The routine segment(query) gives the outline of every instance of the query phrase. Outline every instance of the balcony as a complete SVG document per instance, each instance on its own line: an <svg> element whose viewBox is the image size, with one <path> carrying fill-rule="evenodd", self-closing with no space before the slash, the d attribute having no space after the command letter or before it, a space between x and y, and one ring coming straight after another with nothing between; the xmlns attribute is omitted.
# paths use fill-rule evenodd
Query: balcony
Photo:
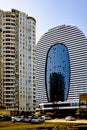
<svg viewBox="0 0 87 130"><path fill-rule="evenodd" d="M8 43L8 41L11 46L14 45L15 48L15 41L13 41L9 39L10 40L5 40L4 39L3 44L6 43Z"/></svg>
<svg viewBox="0 0 87 130"><path fill-rule="evenodd" d="M4 84L15 84L15 81L4 81Z"/></svg>
<svg viewBox="0 0 87 130"><path fill-rule="evenodd" d="M5 41L7 42L3 41L3 46L4 48L7 47L5 48L10 47L8 48L13 47L15 48L15 43L13 44L9 42Z"/></svg>

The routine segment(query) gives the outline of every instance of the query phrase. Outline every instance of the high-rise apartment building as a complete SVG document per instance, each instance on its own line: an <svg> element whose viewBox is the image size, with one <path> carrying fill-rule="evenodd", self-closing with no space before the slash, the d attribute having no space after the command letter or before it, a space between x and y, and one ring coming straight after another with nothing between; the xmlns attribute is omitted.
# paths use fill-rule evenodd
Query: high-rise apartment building
<svg viewBox="0 0 87 130"><path fill-rule="evenodd" d="M35 100L35 91L36 87L35 78L35 68L36 62L35 64L36 57L35 59L36 47L36 21L33 17L29 17L26 13L13 9L10 11L4 11L0 10L0 106L4 106L7 108L12 108L17 109L20 111L33 111L35 108L36 103Z"/></svg>
<svg viewBox="0 0 87 130"><path fill-rule="evenodd" d="M83 32L75 26L67 25L60 25L62 26L58 26L51 29L43 35L37 44L36 59L36 101L37 107L42 103L55 102L53 101L69 102L73 102L74 105L77 105L79 102L79 95L82 94L87 93L87 39ZM76 101L77 103L77 104L75 103Z"/></svg>

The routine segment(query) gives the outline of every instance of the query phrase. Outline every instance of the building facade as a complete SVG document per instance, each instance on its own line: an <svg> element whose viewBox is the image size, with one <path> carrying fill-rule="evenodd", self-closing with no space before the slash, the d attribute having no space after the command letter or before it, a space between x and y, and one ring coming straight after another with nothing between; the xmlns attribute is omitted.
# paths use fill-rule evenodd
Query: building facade
<svg viewBox="0 0 87 130"><path fill-rule="evenodd" d="M36 101L37 107L41 104L51 102L71 102L74 104L75 101L78 105L79 99L79 95L83 93L87 93L87 57L86 59L87 53L87 39L83 32L78 28L76 26L66 25L60 25L62 26L58 26L51 29L43 35L37 44L36 59Z"/></svg>
<svg viewBox="0 0 87 130"><path fill-rule="evenodd" d="M0 106L4 106L7 108L16 109L20 111L33 111L35 108L35 91L36 87L35 82L35 70L36 62L35 64L36 57L35 59L36 51L36 21L33 17L29 17L26 13L13 9L10 11L4 11L0 10L0 94Z"/></svg>

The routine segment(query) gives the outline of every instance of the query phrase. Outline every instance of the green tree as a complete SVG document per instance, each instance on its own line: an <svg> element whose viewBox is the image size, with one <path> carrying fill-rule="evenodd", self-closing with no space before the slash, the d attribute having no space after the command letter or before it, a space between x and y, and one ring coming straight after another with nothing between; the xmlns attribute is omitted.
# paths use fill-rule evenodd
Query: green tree
<svg viewBox="0 0 87 130"><path fill-rule="evenodd" d="M76 112L76 116L79 118L85 118L87 116L87 112L84 108L80 107L79 107Z"/></svg>

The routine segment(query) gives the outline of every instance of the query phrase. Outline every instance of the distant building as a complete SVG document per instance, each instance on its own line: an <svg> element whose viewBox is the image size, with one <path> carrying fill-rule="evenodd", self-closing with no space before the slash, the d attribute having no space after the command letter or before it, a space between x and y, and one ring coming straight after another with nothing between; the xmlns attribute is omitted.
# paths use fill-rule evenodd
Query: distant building
<svg viewBox="0 0 87 130"><path fill-rule="evenodd" d="M87 108L87 93L82 93L84 94L80 94L79 97L79 107Z"/></svg>
<svg viewBox="0 0 87 130"><path fill-rule="evenodd" d="M22 111L31 111L35 110L35 104L36 106L35 97L36 87L35 78L36 56L35 58L36 52L36 21L33 17L29 17L26 13L13 9L10 11L4 11L0 10L0 106L4 106L8 109L12 109Z"/></svg>
<svg viewBox="0 0 87 130"><path fill-rule="evenodd" d="M79 102L79 95L85 93L87 93L87 39L83 32L75 26L67 25L60 25L62 26L58 26L51 29L43 35L37 44L36 59L36 103L38 108L39 104L46 105L48 102L48 105L53 102L60 102L58 103L63 105L65 101L66 104L70 103L70 107L75 106L78 108Z"/></svg>

